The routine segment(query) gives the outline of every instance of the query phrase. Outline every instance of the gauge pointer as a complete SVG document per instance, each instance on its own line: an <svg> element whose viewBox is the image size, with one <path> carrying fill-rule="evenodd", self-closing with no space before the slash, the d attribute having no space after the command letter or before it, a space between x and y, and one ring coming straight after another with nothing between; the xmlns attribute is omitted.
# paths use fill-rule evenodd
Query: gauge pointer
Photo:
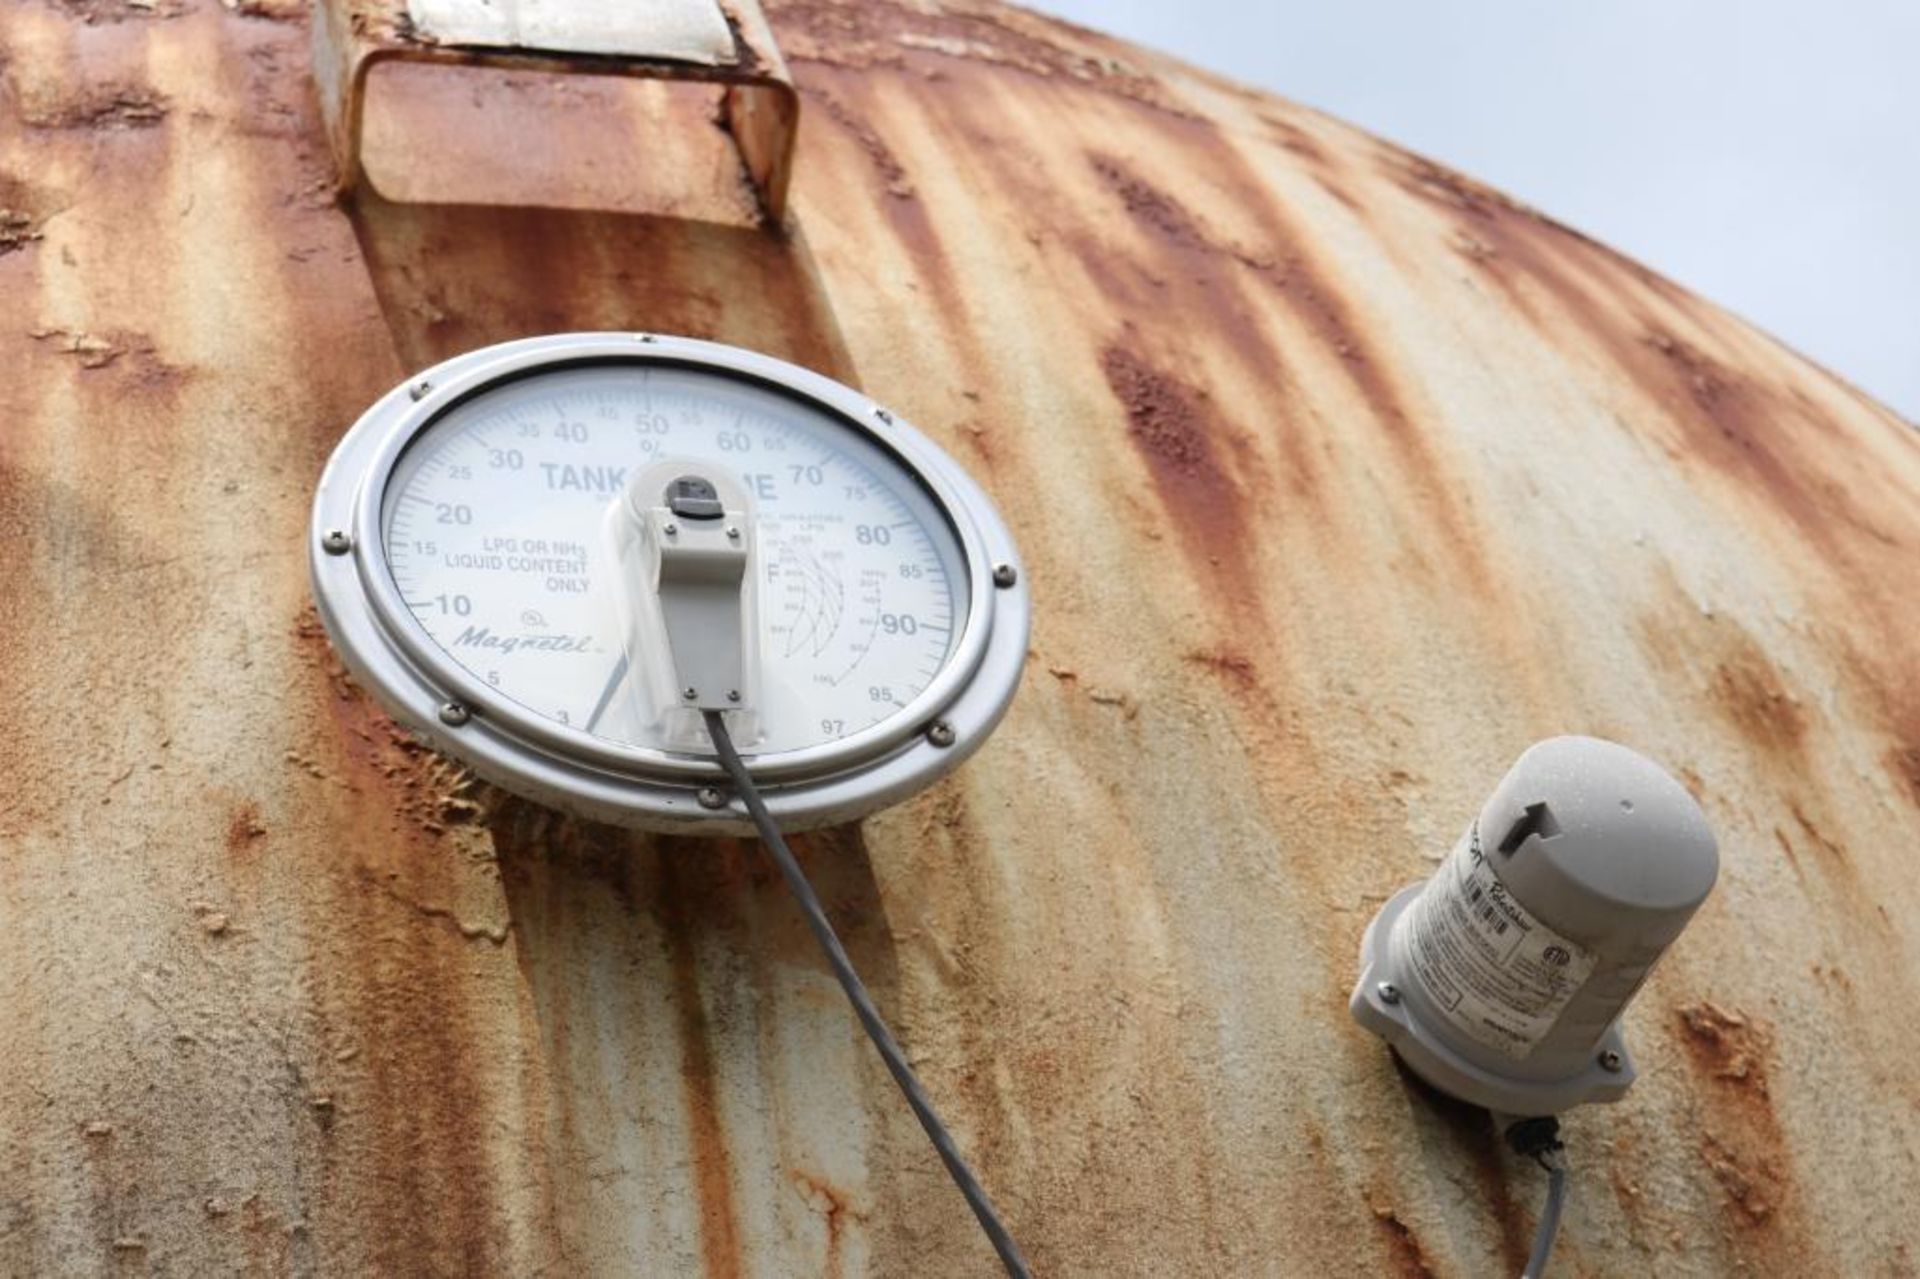
<svg viewBox="0 0 1920 1279"><path fill-rule="evenodd" d="M613 670L594 707L584 726L584 731L591 732L608 708L617 688L627 674L629 667L628 657L624 653Z"/></svg>

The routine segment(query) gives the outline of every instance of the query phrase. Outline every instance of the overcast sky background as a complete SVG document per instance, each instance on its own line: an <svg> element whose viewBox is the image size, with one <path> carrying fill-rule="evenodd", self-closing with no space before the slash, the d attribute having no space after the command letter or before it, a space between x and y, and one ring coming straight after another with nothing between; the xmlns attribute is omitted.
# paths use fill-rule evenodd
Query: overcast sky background
<svg viewBox="0 0 1920 1279"><path fill-rule="evenodd" d="M1579 4L1518 0L1349 0L1343 3L1212 0L1023 0L1032 7L1145 44L1326 111L1462 170L1618 248L1749 319L1920 423L1920 0L1611 0Z"/></svg>

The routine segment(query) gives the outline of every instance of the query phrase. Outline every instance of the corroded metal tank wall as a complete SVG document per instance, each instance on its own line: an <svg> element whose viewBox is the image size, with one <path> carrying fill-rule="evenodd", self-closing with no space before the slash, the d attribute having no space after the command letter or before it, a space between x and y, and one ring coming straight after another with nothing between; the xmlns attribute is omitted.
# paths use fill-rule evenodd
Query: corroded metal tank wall
<svg viewBox="0 0 1920 1279"><path fill-rule="evenodd" d="M1920 438L1911 426L1759 333L1628 261L1445 170L1315 114L1089 34L997 6L770 4L804 107L787 231L618 213L332 200L301 5L285 0L0 0L0 1219L0 1272L983 1274L992 1261L752 845L653 840L579 825L476 788L403 737L340 673L308 607L302 534L313 482L343 428L412 366L486 341L568 327L671 329L755 346L854 380L931 431L996 494L1029 556L1038 615L1026 685L998 736L951 780L897 811L801 842L851 950L1043 1274L1513 1273L1532 1229L1538 1173L1502 1155L1484 1121L1411 1085L1343 1010L1361 928L1387 893L1430 870L1512 757L1541 735L1595 732L1666 760L1697 794L1723 838L1723 882L1627 1019L1644 1075L1628 1102L1569 1120L1576 1191L1560 1252L1566 1274L1912 1274L1920 1263L1920 877L1912 872L1920 791ZM446 96L391 146L424 179L468 120Z"/></svg>

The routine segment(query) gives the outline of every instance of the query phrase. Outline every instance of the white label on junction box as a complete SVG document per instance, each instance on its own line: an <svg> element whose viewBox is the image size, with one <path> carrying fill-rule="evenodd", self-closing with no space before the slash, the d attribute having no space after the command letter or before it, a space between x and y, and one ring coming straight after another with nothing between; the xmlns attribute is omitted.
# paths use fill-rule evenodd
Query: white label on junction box
<svg viewBox="0 0 1920 1279"><path fill-rule="evenodd" d="M1561 1012L1592 973L1597 957L1593 951L1554 931L1511 898L1481 848L1477 824L1467 840L1455 849L1409 910L1395 937L1402 949L1398 968L1413 973L1426 994L1456 1030L1515 1059L1524 1059L1550 1031Z"/></svg>

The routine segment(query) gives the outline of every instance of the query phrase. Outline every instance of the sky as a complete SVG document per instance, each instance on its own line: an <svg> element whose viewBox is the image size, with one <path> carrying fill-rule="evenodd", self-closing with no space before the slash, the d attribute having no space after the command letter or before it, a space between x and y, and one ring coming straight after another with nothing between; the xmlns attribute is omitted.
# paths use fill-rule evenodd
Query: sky
<svg viewBox="0 0 1920 1279"><path fill-rule="evenodd" d="M1598 238L1741 315L1920 423L1920 2L1910 0L1611 0L1585 4L1514 0L1348 0L1343 3L1254 0L1025 0L1028 6L1153 47L1318 108L1450 165Z"/></svg>

